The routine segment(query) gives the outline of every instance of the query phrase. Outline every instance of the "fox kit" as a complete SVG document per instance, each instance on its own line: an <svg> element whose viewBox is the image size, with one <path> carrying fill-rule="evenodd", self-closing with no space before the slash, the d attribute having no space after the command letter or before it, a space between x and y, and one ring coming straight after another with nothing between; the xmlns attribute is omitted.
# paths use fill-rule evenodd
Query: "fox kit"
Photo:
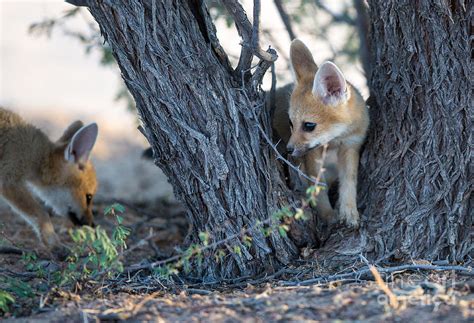
<svg viewBox="0 0 474 323"><path fill-rule="evenodd" d="M339 180L339 198L337 204L337 213L331 206L326 189L319 194L317 202L317 210L320 216L328 222L335 220L336 216L350 227L359 227L359 216L356 200L356 189L360 147L364 141L369 123L368 111L361 95L352 85L347 82L339 68L333 62L325 62L318 68L308 48L299 40L295 40L291 43L290 57L296 83L277 90L276 97L276 106L273 122L273 126L282 139L287 143L287 152L301 161L304 171L310 176L316 177L321 166L319 162L322 156L323 150L322 146L328 144L328 149L337 152L337 176Z"/></svg>
<svg viewBox="0 0 474 323"><path fill-rule="evenodd" d="M67 250L60 242L55 232L48 213L35 198L39 198L59 215L67 215L76 224L92 224L92 200L97 186L95 170L89 159L89 155L98 135L98 126L94 123L86 126L80 121L76 121L69 126L58 141L52 142L43 132L22 120L19 116L10 111L0 108L0 195L11 207L20 216L31 225L38 237L50 251L57 256L64 257Z"/></svg>

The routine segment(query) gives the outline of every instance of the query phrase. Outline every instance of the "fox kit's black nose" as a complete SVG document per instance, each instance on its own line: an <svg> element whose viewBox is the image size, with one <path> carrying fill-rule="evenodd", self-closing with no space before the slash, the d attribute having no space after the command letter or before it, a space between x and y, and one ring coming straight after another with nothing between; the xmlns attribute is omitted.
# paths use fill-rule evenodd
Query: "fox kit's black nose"
<svg viewBox="0 0 474 323"><path fill-rule="evenodd" d="M74 212L68 212L68 216L72 223L77 226L82 225L82 223L77 216L78 215Z"/></svg>
<svg viewBox="0 0 474 323"><path fill-rule="evenodd" d="M92 227L95 227L95 225L92 219L92 217L84 217L79 218L75 212L69 212L68 215L69 218L74 225L79 226L88 225Z"/></svg>
<svg viewBox="0 0 474 323"><path fill-rule="evenodd" d="M294 151L294 146L292 145L287 145L287 148L286 146L288 154L292 154Z"/></svg>

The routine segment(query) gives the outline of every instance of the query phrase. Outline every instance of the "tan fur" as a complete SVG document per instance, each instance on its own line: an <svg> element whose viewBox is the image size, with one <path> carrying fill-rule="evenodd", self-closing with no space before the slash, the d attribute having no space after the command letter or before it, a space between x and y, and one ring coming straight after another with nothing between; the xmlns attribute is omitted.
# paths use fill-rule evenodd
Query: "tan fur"
<svg viewBox="0 0 474 323"><path fill-rule="evenodd" d="M346 93L343 100L335 105L329 105L315 94L313 85L318 68L306 46L300 40L294 40L291 45L290 54L295 80L294 86L289 85L277 90L277 96L276 111L274 112L273 127L293 151L293 156L300 159L307 174L314 177L318 174L320 167L318 161L321 157L322 151L322 145L328 144L329 150L337 153L337 164L339 184L338 217L350 226L356 228L359 224L359 215L357 210L356 195L357 177L359 158L359 150L365 138L369 122L368 112L364 100L360 94L350 83L346 84ZM317 207L320 215L327 220L334 219L335 213L329 203L326 191L322 191L318 199ZM305 122L317 123L315 130L308 132L303 131L303 126ZM287 101L282 93L286 93L293 87L291 97ZM293 125L291 131L289 125L290 119ZM325 168L329 167L326 163Z"/></svg>
<svg viewBox="0 0 474 323"><path fill-rule="evenodd" d="M81 221L91 224L92 220L92 203L87 204L86 194L95 194L97 187L96 175L93 166L89 161L80 167L75 163L65 161L64 151L72 137L82 126L82 122L76 121L68 128L57 142L52 142L43 132L22 120L19 116L10 111L0 108L0 195L4 198L14 211L23 217L32 227L46 247L55 252L64 252L64 248L55 233L48 214L36 198L40 198L56 210L65 210L60 213L74 212ZM42 191L43 195L36 193Z"/></svg>

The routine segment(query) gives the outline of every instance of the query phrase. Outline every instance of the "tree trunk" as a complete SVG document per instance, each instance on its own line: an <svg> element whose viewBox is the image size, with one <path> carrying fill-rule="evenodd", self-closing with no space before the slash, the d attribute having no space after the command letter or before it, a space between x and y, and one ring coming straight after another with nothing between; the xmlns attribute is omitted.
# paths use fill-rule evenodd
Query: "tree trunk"
<svg viewBox="0 0 474 323"><path fill-rule="evenodd" d="M473 250L472 238L473 213L470 202L473 185L473 178L469 168L472 143L472 108L469 35L470 23L469 14L472 10L472 3L460 0L440 1L387 0L383 1L370 1L371 43L374 59L370 88L377 103L370 107L371 127L361 159L359 199L362 203L364 227L362 234L368 242L366 250L376 259L392 256L396 259L417 259L461 261Z"/></svg>
<svg viewBox="0 0 474 323"><path fill-rule="evenodd" d="M193 228L192 241L198 242L198 233L207 232L210 243L236 235L243 229L265 220L283 205L289 204L288 192L278 173L277 161L269 146L263 142L259 127L268 132L269 124L262 94L258 89L265 67L251 75L245 73L245 84L241 84L241 76L235 74L216 38L214 27L202 1L124 1L119 5L112 1L90 1L88 5L102 32L113 51L125 81L136 102L140 119L144 127L144 133L154 150L155 162L167 176L174 189L175 196L189 208L188 216ZM228 255L218 262L210 253L204 255L202 266L193 268L197 274L205 277L209 280L247 275L255 275L280 263L288 263L296 254L296 248L290 240L275 233L266 238L259 229L248 234L252 239L250 249L238 237L229 241L222 247Z"/></svg>

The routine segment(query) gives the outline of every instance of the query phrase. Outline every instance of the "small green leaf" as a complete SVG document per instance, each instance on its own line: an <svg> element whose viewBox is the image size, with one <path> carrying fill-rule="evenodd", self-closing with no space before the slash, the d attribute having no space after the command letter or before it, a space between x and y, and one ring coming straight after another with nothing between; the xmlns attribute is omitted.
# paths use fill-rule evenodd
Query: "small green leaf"
<svg viewBox="0 0 474 323"><path fill-rule="evenodd" d="M240 246L235 245L233 248L234 253L235 253L240 256L242 255Z"/></svg>
<svg viewBox="0 0 474 323"><path fill-rule="evenodd" d="M206 246L207 246L209 242L209 233L205 232L199 232L199 238L205 247Z"/></svg>
<svg viewBox="0 0 474 323"><path fill-rule="evenodd" d="M222 260L225 255L225 254L224 250L220 249L216 252L215 257L216 262L218 262L222 261Z"/></svg>
<svg viewBox="0 0 474 323"><path fill-rule="evenodd" d="M2 311L5 313L9 312L9 304L11 304L15 302L15 300L13 296L7 292L3 290L0 290L0 311Z"/></svg>
<svg viewBox="0 0 474 323"><path fill-rule="evenodd" d="M250 248L252 245L252 238L249 236L245 235L242 237L242 241L246 247Z"/></svg>
<svg viewBox="0 0 474 323"><path fill-rule="evenodd" d="M287 233L285 229L281 226L279 226L278 229L279 232L282 237L287 238Z"/></svg>

